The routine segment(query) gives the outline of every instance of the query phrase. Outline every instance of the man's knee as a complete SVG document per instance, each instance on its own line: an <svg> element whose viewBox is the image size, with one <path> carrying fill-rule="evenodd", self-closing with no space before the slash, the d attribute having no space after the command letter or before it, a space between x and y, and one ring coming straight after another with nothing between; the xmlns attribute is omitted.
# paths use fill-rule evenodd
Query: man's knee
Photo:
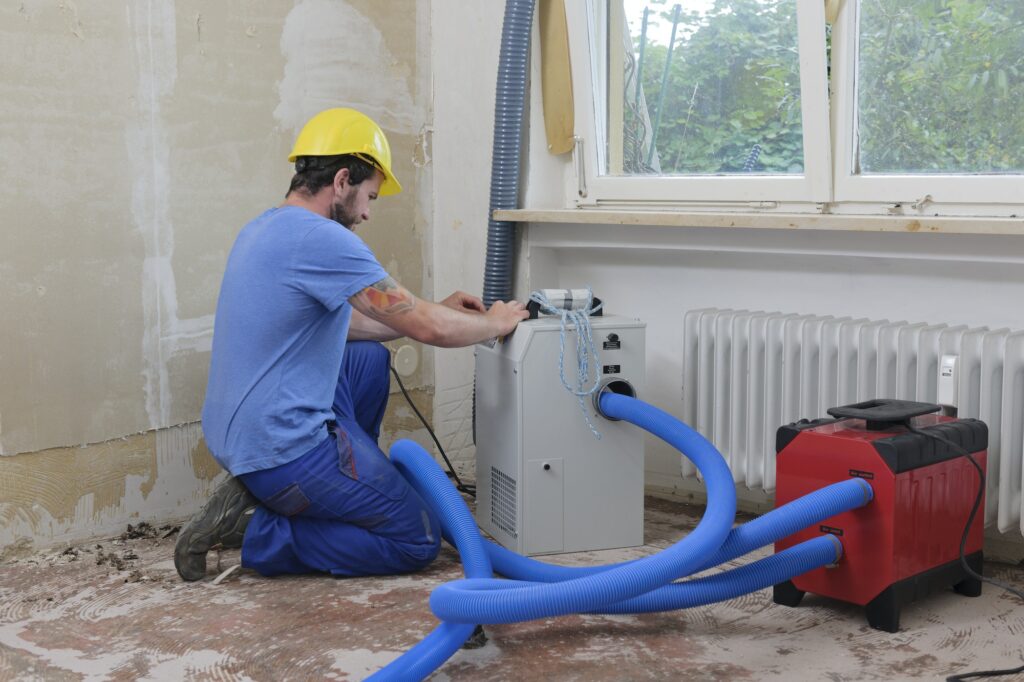
<svg viewBox="0 0 1024 682"><path fill-rule="evenodd" d="M355 351L352 361L360 368L357 372L365 383L355 391L365 391L387 395L390 389L390 379L389 374L391 357L390 352L382 343L372 341L355 342Z"/></svg>
<svg viewBox="0 0 1024 682"><path fill-rule="evenodd" d="M390 365L390 351L382 343L374 341L350 341L346 347L346 355L353 361L374 371L386 373Z"/></svg>
<svg viewBox="0 0 1024 682"><path fill-rule="evenodd" d="M441 545L440 525L437 518L430 509L424 506L420 510L420 519L423 525L422 534L414 540L410 542L403 543L403 552L408 562L408 570L422 570L435 560L439 553Z"/></svg>
<svg viewBox="0 0 1024 682"><path fill-rule="evenodd" d="M380 343L368 341L354 341L347 344L335 393L333 409L339 419L349 418L354 419L376 440L387 403L390 387L389 369L390 365L390 351Z"/></svg>
<svg viewBox="0 0 1024 682"><path fill-rule="evenodd" d="M412 571L418 571L427 568L437 557L439 553L441 545L441 537L437 537L423 541L409 544L403 548L407 564L407 570Z"/></svg>

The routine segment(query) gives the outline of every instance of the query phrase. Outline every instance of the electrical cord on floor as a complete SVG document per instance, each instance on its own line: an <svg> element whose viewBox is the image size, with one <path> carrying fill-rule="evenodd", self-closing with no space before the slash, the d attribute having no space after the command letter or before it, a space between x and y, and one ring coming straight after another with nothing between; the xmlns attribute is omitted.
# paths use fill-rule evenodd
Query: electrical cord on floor
<svg viewBox="0 0 1024 682"><path fill-rule="evenodd" d="M946 678L946 682L963 682L972 678L990 677L1010 675L1024 672L1024 665L1013 669L995 670L966 673L950 676Z"/></svg>
<svg viewBox="0 0 1024 682"><path fill-rule="evenodd" d="M986 482L984 472L972 454L963 447L949 439L936 433L914 427L907 424L908 430L913 433L942 442L952 449L956 454L966 457L975 469L979 479L979 485L977 494L966 523L961 539L959 551L959 559L962 567L969 576L977 580L996 586L1013 594L1024 601L1024 592L1005 582L984 576L978 573L967 563L965 553L970 531L983 500ZM1024 666L1012 669L977 671L948 676L945 682L960 682L974 678L1003 676L1024 672Z"/></svg>
<svg viewBox="0 0 1024 682"><path fill-rule="evenodd" d="M476 486L472 484L464 484L455 471L453 466L434 432L411 398L400 377L394 367L389 365L391 371L403 395L410 406L421 422L427 430L438 449L444 461L448 468L448 474L450 478L454 479L456 489L465 494L469 495L475 499L476 495Z"/></svg>

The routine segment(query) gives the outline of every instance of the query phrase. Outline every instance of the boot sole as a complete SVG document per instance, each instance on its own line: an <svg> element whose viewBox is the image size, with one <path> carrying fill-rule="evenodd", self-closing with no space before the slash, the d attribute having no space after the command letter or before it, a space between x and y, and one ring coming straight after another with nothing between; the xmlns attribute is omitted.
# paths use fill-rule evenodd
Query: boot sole
<svg viewBox="0 0 1024 682"><path fill-rule="evenodd" d="M237 481L234 487L219 500L216 494L205 505L198 516L190 521L180 532L175 547L175 567L182 579L190 582L202 579L206 574L206 554L221 542L214 542L218 533L218 529L227 513L240 499L250 495ZM238 532L238 526L245 516L244 511L234 525L221 535L229 536ZM212 521L207 522L212 514Z"/></svg>

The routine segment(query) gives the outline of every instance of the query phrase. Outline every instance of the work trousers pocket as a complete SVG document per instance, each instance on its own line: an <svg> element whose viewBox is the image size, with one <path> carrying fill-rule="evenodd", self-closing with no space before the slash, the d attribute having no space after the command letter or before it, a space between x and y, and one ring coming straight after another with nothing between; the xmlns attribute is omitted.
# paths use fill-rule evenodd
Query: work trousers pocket
<svg viewBox="0 0 1024 682"><path fill-rule="evenodd" d="M295 516L309 507L310 501L300 488L298 483L292 483L270 497L262 500L263 504L268 508L278 514L287 517Z"/></svg>
<svg viewBox="0 0 1024 682"><path fill-rule="evenodd" d="M346 428L342 421L330 429L336 440L338 452L338 464L340 472L347 477L391 500L400 500L408 493L409 486L393 464L380 450L376 443L356 425Z"/></svg>

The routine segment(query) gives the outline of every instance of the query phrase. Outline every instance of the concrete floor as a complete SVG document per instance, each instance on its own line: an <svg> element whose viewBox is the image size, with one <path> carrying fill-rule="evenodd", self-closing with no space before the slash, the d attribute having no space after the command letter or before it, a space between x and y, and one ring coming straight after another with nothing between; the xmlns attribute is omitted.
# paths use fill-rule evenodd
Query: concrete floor
<svg viewBox="0 0 1024 682"><path fill-rule="evenodd" d="M401 577L339 580L321 575L267 579L240 569L216 585L212 558L209 580L186 585L176 576L171 558L174 528L154 529L144 525L118 538L18 559L0 567L0 680L361 680L419 641L437 624L426 603L432 587L461 575L457 555L448 547L428 572ZM942 679L949 674L979 669L1015 667L1024 663L1024 606L1013 596L987 585L981 598L969 599L947 591L903 609L901 633L889 634L869 629L860 608L809 595L798 609L773 605L769 589L713 606L672 613L637 616L572 616L486 629L490 641L481 649L461 651L434 675L433 680L615 680L670 679L700 680L771 679L802 680ZM645 548L560 556L551 560L574 566L641 557L677 541L694 523L699 509L648 497ZM1024 568L988 563L985 572L1024 587ZM222 569L238 563L237 550L221 556Z"/></svg>

